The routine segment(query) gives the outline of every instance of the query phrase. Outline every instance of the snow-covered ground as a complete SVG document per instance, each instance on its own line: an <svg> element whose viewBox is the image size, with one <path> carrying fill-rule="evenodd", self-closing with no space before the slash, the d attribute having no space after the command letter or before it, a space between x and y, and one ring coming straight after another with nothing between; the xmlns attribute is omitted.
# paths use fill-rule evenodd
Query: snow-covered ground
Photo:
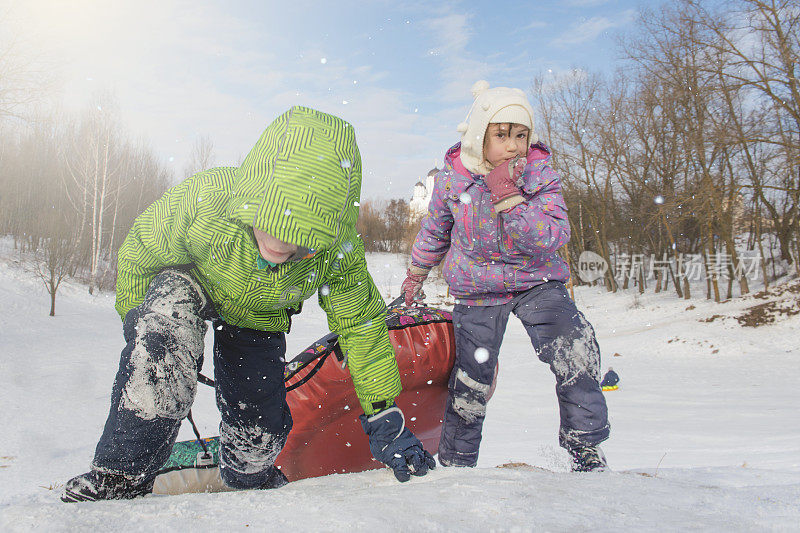
<svg viewBox="0 0 800 533"><path fill-rule="evenodd" d="M784 317L773 324L754 328L741 327L735 319L745 308L767 301L750 297L718 305L697 297L688 302L667 294L609 294L600 288L577 288L575 298L597 330L606 370L610 365L621 375L620 389L607 393L613 436L603 446L614 471L600 474L569 474L566 454L557 446L557 414L553 379L547 366L537 360L520 323L512 317L501 353L499 384L489 407L478 469L439 469L400 485L387 470L303 480L274 491L153 496L131 501L66 505L57 498L66 479L86 470L107 414L109 393L123 343L111 292L90 296L80 284L68 283L59 291L55 317L49 317L49 299L40 282L5 256L0 266L0 531L134 531L279 530L484 531L488 530L545 531L619 530L800 531L800 417L797 398L800 385L800 315ZM295 320L288 342L290 355L298 352L326 330L325 316L312 300ZM401 256L377 254L369 256L374 278L385 297L396 296L405 266ZM201 386L193 412L203 434L215 436L218 418L211 390ZM436 283L426 291L436 301L444 301L444 286ZM179 439L194 438L186 424ZM496 468L510 462L524 465Z"/></svg>

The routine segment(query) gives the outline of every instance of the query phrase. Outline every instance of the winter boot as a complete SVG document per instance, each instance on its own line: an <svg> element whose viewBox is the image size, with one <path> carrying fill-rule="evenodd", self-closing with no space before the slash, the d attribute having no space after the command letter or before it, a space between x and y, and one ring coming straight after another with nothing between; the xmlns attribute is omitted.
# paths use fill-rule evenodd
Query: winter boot
<svg viewBox="0 0 800 533"><path fill-rule="evenodd" d="M608 465L604 454L599 446L583 445L569 446L567 449L573 460L572 470L576 472L600 472L608 469Z"/></svg>
<svg viewBox="0 0 800 533"><path fill-rule="evenodd" d="M265 483L258 488L263 489L269 489L278 488L283 486L289 483L288 478L284 475L280 469L273 465L270 470L269 476Z"/></svg>
<svg viewBox="0 0 800 533"><path fill-rule="evenodd" d="M151 493L154 479L143 481L127 476L94 470L73 478L66 483L61 500L68 503L73 502L126 499L131 499Z"/></svg>

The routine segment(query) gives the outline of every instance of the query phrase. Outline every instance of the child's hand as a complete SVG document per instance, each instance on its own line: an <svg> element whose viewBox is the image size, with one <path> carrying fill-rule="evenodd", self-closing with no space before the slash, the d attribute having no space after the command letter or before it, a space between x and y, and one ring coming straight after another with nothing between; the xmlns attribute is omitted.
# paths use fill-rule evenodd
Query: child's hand
<svg viewBox="0 0 800 533"><path fill-rule="evenodd" d="M407 269L407 276L401 286L401 291L404 296L405 305L409 307L413 305L416 295L421 294L424 299L424 295L422 292L422 286L429 272L412 266Z"/></svg>
<svg viewBox="0 0 800 533"><path fill-rule="evenodd" d="M501 164L495 168L486 175L485 181L490 190L492 203L496 205L506 199L519 194L522 181L521 177L527 162L524 157L517 157Z"/></svg>
<svg viewBox="0 0 800 533"><path fill-rule="evenodd" d="M396 478L401 482L407 482L412 476L425 476L429 470L435 469L436 463L431 454L425 450L422 444L418 439L406 426L402 411L396 405L369 416L364 414L359 417L363 428L369 439L370 449L374 457L392 469Z"/></svg>

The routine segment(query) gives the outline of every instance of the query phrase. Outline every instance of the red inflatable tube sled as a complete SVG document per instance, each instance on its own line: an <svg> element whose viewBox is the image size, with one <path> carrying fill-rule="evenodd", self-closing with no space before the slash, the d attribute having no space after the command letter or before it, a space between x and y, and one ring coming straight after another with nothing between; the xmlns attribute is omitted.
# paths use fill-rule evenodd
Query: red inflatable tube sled
<svg viewBox="0 0 800 533"><path fill-rule="evenodd" d="M330 335L314 344L287 365L287 399L294 422L287 443L275 462L290 481L334 473L357 472L384 466L372 457L365 434L357 417L362 413L344 358L334 336ZM394 347L403 389L395 401L404 413L406 424L432 455L437 452L448 389L448 381L455 361L455 347L451 314L431 308L390 307L387 319L390 339Z"/></svg>
<svg viewBox="0 0 800 533"><path fill-rule="evenodd" d="M335 334L329 334L316 342L286 364L285 377L288 404L292 413L293 425L286 444L275 462L290 481L338 473L358 472L383 467L372 455L358 417L362 413L345 360ZM448 382L455 360L455 346L452 319L450 312L428 307L409 307L389 305L386 321L401 376L402 393L394 400L404 413L406 424L433 455L437 452L448 389ZM225 490L218 473L218 437L176 443L171 456L157 477L154 492L165 494Z"/></svg>

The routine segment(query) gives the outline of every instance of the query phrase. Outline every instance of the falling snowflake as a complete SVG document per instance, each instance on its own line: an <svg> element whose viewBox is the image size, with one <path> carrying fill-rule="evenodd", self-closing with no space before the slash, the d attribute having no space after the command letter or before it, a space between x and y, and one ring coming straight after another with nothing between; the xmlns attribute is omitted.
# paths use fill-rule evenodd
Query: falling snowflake
<svg viewBox="0 0 800 533"><path fill-rule="evenodd" d="M470 204L472 200L471 196L468 193L464 192L459 195L459 199L461 203L466 204Z"/></svg>
<svg viewBox="0 0 800 533"><path fill-rule="evenodd" d="M482 347L478 347L474 353L474 360L480 364L482 364L489 360L489 353L488 349Z"/></svg>

